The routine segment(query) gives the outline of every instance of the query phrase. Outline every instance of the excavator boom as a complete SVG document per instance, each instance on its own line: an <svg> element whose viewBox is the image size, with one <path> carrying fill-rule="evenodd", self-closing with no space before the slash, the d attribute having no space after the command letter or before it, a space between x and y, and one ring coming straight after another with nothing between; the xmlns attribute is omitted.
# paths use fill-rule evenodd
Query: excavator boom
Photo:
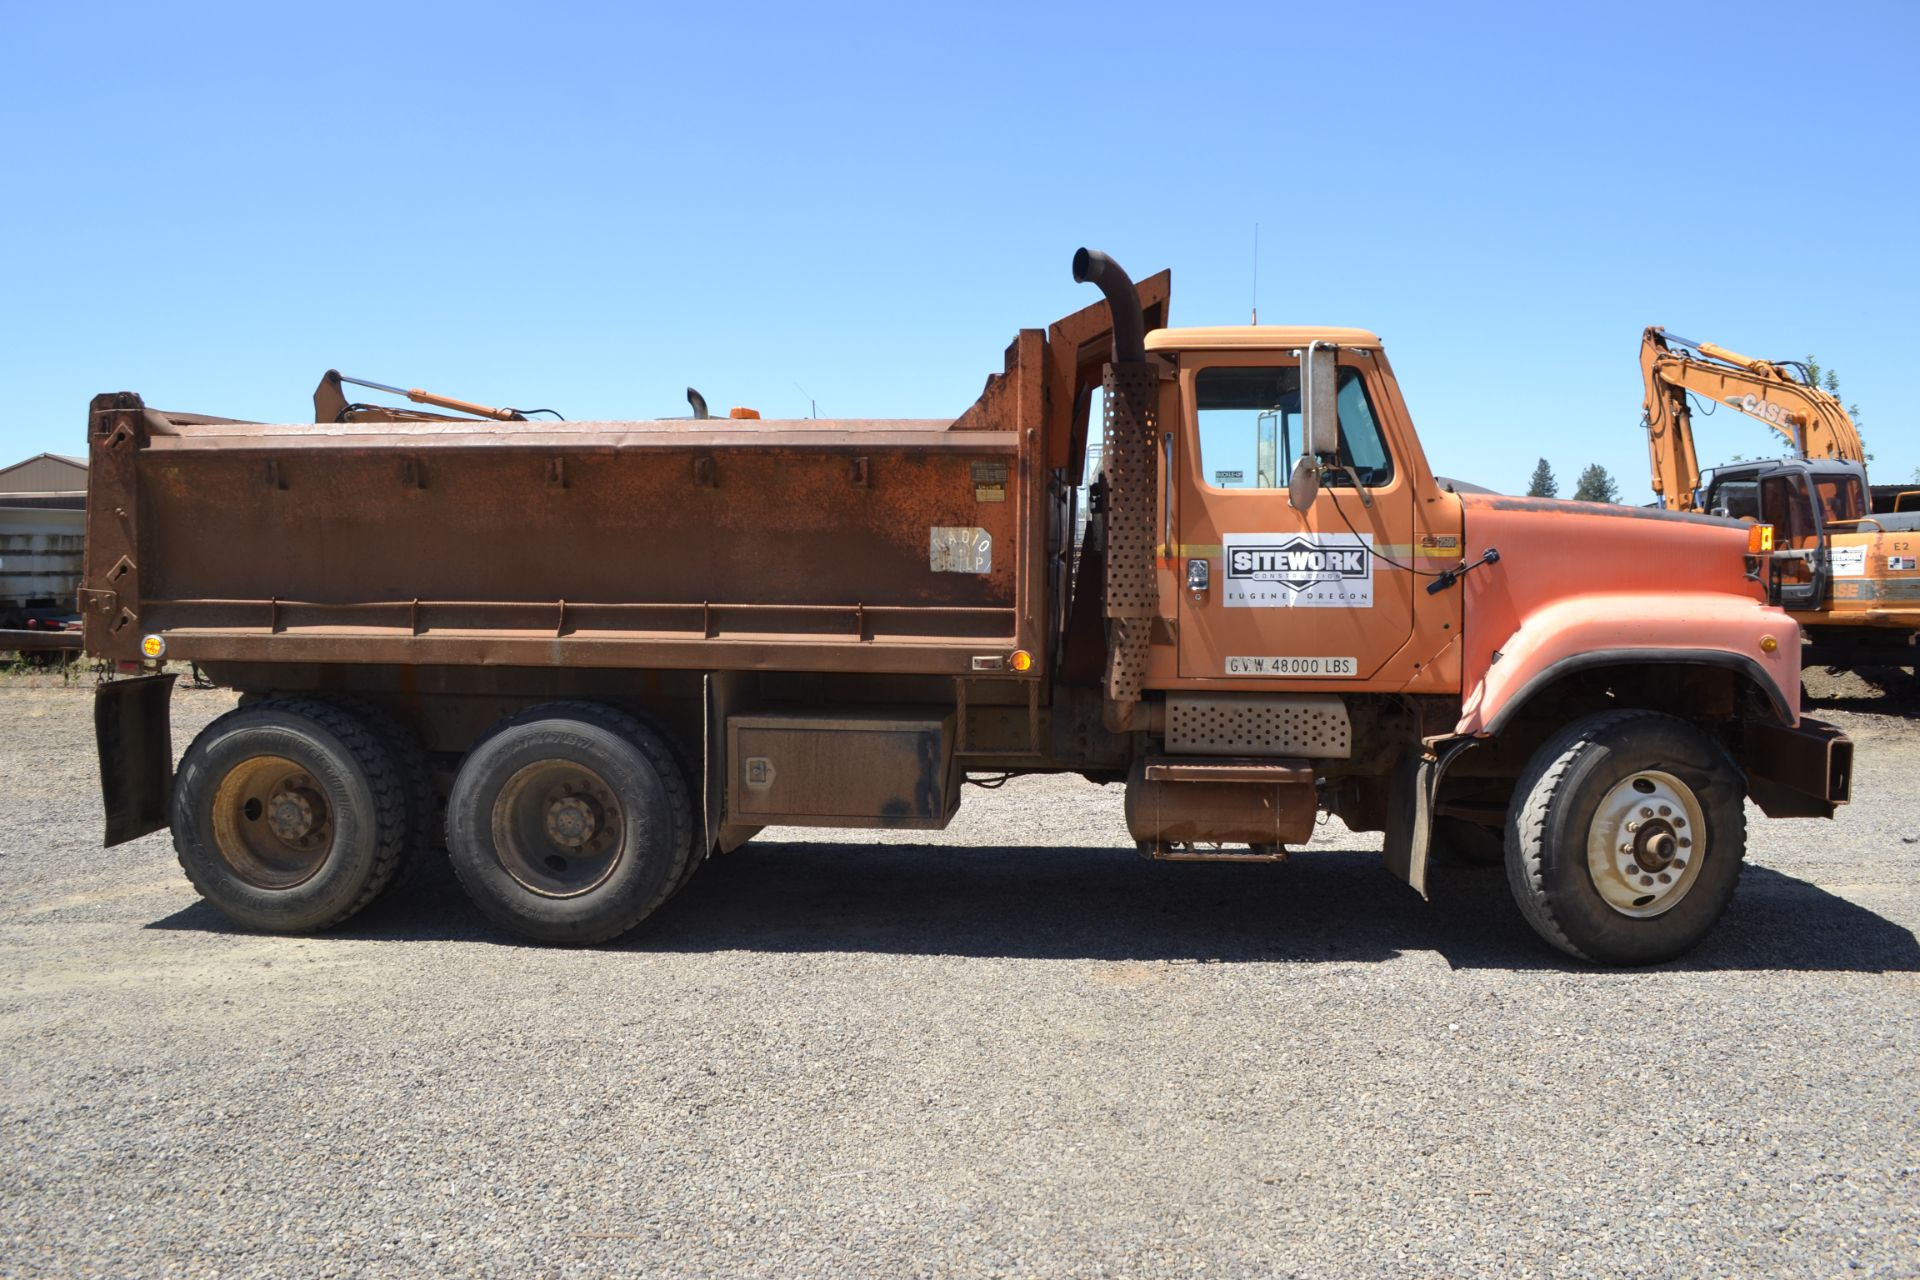
<svg viewBox="0 0 1920 1280"><path fill-rule="evenodd" d="M1644 331L1641 352L1645 424L1648 432L1652 486L1666 508L1693 512L1701 476L1691 425L1690 393L1749 415L1783 436L1797 457L1864 463L1864 451L1853 421L1836 398L1812 383L1803 366L1753 359L1712 343L1690 341L1656 326Z"/></svg>

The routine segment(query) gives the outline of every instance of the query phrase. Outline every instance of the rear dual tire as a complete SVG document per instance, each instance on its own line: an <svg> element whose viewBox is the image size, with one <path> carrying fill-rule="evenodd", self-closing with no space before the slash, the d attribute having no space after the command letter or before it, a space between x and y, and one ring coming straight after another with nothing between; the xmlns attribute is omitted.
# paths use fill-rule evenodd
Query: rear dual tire
<svg viewBox="0 0 1920 1280"><path fill-rule="evenodd" d="M549 943L587 944L607 941L633 928L676 891L696 867L694 810L685 777L664 738L632 715L596 703L568 702L536 707L502 722L471 752L459 771L448 803L447 834L453 868L470 897L489 919L524 938Z"/></svg>
<svg viewBox="0 0 1920 1280"><path fill-rule="evenodd" d="M392 883L408 856L410 804L390 747L383 736L349 711L317 699L272 699L235 710L214 721L192 743L176 771L170 821L177 856L192 885L215 907L244 927L273 932L307 932L337 925L360 911Z"/></svg>

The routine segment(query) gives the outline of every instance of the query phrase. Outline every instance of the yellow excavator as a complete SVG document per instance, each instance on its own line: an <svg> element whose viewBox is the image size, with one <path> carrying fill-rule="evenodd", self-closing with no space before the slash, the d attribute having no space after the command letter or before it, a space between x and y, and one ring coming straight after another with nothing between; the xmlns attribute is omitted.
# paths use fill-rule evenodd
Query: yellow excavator
<svg viewBox="0 0 1920 1280"><path fill-rule="evenodd" d="M1652 326L1643 335L1641 358L1653 489L1667 509L1732 517L1770 528L1754 537L1772 600L1788 610L1806 631L1806 663L1843 667L1920 666L1920 511L1873 512L1863 447L1855 424L1837 398L1817 386L1804 363L1753 359L1712 343L1691 341ZM1695 398L1753 417L1780 435L1792 451L1783 457L1714 466L1703 482L1691 427Z"/></svg>

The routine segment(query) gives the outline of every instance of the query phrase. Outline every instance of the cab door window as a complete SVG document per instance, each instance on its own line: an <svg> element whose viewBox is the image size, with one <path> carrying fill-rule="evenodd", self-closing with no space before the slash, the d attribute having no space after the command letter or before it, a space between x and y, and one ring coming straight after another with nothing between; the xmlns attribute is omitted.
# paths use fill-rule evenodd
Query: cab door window
<svg viewBox="0 0 1920 1280"><path fill-rule="evenodd" d="M1299 450L1301 423L1300 371L1297 364L1270 366L1216 366L1199 370L1195 379L1195 404L1201 471L1205 483L1219 489L1285 489ZM1340 464L1352 468L1365 488L1377 488L1392 481L1393 464L1359 370L1339 369ZM1335 486L1350 484L1345 475L1328 474L1325 483Z"/></svg>

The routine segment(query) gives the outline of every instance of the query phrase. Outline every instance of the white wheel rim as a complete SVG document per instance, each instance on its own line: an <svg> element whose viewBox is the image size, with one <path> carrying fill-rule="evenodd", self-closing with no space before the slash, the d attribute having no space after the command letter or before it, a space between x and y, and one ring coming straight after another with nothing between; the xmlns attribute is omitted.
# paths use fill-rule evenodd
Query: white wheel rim
<svg viewBox="0 0 1920 1280"><path fill-rule="evenodd" d="M1611 909L1630 918L1648 918L1664 914L1682 901L1695 883L1706 851L1703 811L1691 788L1672 775L1659 770L1638 771L1614 786L1601 801L1591 821L1587 851L1589 874L1596 890Z"/></svg>

